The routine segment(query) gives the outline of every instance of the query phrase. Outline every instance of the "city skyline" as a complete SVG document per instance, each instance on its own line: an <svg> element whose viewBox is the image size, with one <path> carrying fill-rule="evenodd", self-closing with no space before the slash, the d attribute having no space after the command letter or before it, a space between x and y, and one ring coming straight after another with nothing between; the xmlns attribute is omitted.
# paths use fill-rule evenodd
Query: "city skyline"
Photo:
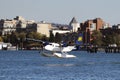
<svg viewBox="0 0 120 80"><path fill-rule="evenodd" d="M72 1L66 0L54 0L50 1L44 0L11 0L13 1L5 0L0 0L0 11L1 9L0 15L0 19L12 19L16 16L22 16L27 20L43 21L42 20L49 22L52 22L65 24L69 24L69 23L73 17L76 17L77 21L80 23L85 21L89 19L100 18L102 18L106 23L110 23L110 25L119 24L120 24L120 13L119 9L120 5L119 6L120 1L118 0L115 1L111 0L98 0L100 1L94 0L90 1L84 0L76 0Z"/></svg>

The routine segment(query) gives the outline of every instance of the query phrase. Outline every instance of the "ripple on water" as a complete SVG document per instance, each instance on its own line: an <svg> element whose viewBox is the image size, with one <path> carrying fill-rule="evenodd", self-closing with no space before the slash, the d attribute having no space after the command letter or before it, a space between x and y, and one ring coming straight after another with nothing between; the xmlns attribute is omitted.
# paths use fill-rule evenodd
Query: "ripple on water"
<svg viewBox="0 0 120 80"><path fill-rule="evenodd" d="M120 54L115 55L111 54L98 53L96 54L89 54L85 52L77 52L75 51L70 53L77 56L77 58L72 59L68 59L50 58L41 56L38 52L39 51L13 51L15 52L9 51L1 51L0 54L0 80L118 80L120 79L119 74L120 76Z"/></svg>

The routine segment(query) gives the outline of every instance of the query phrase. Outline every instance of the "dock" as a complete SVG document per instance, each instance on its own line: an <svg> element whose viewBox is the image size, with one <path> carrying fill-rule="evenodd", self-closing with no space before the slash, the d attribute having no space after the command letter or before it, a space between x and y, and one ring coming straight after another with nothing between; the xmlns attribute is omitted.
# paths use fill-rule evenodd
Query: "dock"
<svg viewBox="0 0 120 80"><path fill-rule="evenodd" d="M105 50L106 53L120 53L120 47L106 47Z"/></svg>

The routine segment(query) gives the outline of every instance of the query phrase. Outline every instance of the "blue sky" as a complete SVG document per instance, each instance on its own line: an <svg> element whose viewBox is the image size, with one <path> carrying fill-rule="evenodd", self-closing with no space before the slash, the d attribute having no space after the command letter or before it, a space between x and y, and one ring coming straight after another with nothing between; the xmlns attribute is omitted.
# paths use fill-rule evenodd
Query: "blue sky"
<svg viewBox="0 0 120 80"><path fill-rule="evenodd" d="M40 21L44 20L48 22L52 22L64 24L69 24L70 20L71 22L72 17L77 17L75 18L79 21L77 22L83 22L89 19L99 18L99 17L103 19L106 22L112 24L110 25L116 24L120 24L120 0L0 0L0 19L4 19L9 18L7 19L12 19L17 16L19 15L24 17L25 19L30 20Z"/></svg>

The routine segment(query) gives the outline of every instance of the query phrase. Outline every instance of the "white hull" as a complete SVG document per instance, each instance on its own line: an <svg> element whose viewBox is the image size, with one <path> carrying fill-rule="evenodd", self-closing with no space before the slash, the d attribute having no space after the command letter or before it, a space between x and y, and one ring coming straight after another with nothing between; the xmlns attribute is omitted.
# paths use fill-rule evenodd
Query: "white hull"
<svg viewBox="0 0 120 80"><path fill-rule="evenodd" d="M61 58L75 58L76 56L64 53L53 53L54 56Z"/></svg>
<svg viewBox="0 0 120 80"><path fill-rule="evenodd" d="M54 55L50 53L42 53L41 55L45 56L46 57L54 57Z"/></svg>

